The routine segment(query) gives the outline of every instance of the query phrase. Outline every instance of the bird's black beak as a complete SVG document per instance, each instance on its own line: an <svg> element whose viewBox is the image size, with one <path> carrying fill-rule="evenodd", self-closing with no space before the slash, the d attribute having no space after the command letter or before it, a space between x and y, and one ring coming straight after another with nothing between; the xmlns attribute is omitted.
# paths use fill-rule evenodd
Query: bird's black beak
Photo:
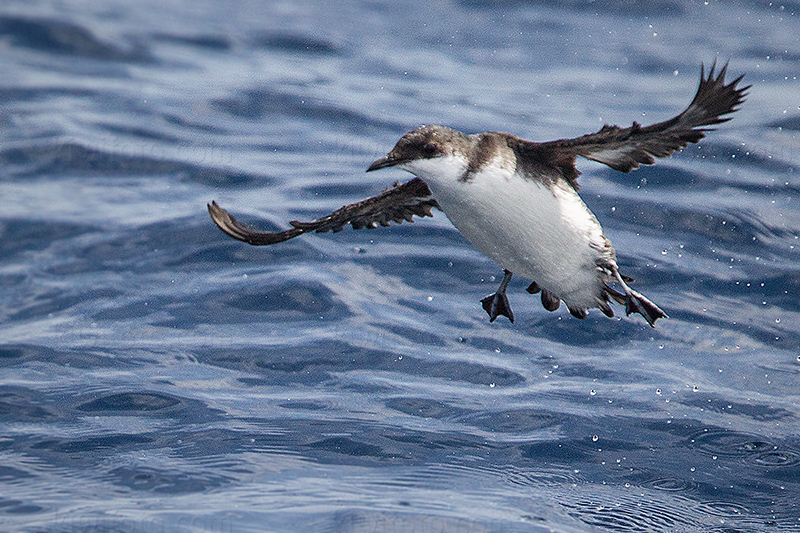
<svg viewBox="0 0 800 533"><path fill-rule="evenodd" d="M375 161L368 167L367 172L368 172L396 165L401 162L399 159L393 158L388 155Z"/></svg>

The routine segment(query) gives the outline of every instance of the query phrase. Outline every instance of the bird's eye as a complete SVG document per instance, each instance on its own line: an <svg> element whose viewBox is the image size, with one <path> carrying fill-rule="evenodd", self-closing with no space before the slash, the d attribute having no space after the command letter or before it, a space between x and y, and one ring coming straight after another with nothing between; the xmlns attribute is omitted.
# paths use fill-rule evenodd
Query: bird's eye
<svg viewBox="0 0 800 533"><path fill-rule="evenodd" d="M424 155L430 157L434 155L438 152L438 149L436 145L432 143L427 143L422 147L422 151Z"/></svg>

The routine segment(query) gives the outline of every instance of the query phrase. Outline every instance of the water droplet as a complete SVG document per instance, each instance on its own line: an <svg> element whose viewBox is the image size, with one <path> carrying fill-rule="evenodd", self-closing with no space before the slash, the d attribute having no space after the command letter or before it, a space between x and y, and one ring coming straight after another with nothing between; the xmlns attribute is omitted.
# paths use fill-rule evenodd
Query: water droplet
<svg viewBox="0 0 800 533"><path fill-rule="evenodd" d="M693 392L698 392L699 390L699 386L695 385L694 387L693 385Z"/></svg>
<svg viewBox="0 0 800 533"><path fill-rule="evenodd" d="M591 390L590 391L590 395L592 396L596 395L596 391L593 389Z"/></svg>
<svg viewBox="0 0 800 533"><path fill-rule="evenodd" d="M781 321L781 319L780 318L776 318L775 321L776 323L780 323Z"/></svg>
<svg viewBox="0 0 800 533"><path fill-rule="evenodd" d="M656 390L656 394L660 396L661 396L662 392L660 388L659 388L657 389Z"/></svg>
<svg viewBox="0 0 800 533"><path fill-rule="evenodd" d="M495 388L496 384L494 383L490 383L489 386L491 388Z"/></svg>
<svg viewBox="0 0 800 533"><path fill-rule="evenodd" d="M592 441L595 442L597 442L599 440L599 436L597 435L593 435L592 437Z"/></svg>
<svg viewBox="0 0 800 533"><path fill-rule="evenodd" d="M691 467L690 470L691 472L695 472L696 470L696 468L695 467Z"/></svg>

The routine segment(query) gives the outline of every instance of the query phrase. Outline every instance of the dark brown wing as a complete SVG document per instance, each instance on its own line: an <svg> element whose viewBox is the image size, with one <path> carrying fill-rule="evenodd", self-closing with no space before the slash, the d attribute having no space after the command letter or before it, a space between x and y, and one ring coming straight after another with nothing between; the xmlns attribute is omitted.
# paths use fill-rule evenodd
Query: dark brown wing
<svg viewBox="0 0 800 533"><path fill-rule="evenodd" d="M349 223L354 229L373 228L379 226L389 226L391 222L401 223L405 221L412 222L415 215L421 217L432 216L432 208L440 209L436 200L432 198L430 190L425 182L417 177L403 184L395 186L373 197L343 207L329 215L310 222L290 221L292 229L275 232L261 231L241 223L213 201L207 206L212 219L219 228L229 236L253 245L267 245L285 241L311 231L322 232L332 231L337 233Z"/></svg>
<svg viewBox="0 0 800 533"><path fill-rule="evenodd" d="M607 125L597 132L572 139L564 139L543 143L536 143L534 150L538 158L551 158L549 162L567 171L574 169L575 157L579 156L605 164L618 171L628 172L637 168L641 164L654 164L654 157L663 158L684 147L689 143L696 143L705 136L705 132L716 129L705 127L725 122L733 117L723 117L734 112L743 101L747 91L751 86L736 88L743 75L728 84L724 83L727 63L715 78L716 61L706 77L704 66L701 66L701 79L696 95L690 104L682 113L671 119L644 127L635 121L629 128ZM574 174L567 172L568 179L574 180L578 172L573 170Z"/></svg>

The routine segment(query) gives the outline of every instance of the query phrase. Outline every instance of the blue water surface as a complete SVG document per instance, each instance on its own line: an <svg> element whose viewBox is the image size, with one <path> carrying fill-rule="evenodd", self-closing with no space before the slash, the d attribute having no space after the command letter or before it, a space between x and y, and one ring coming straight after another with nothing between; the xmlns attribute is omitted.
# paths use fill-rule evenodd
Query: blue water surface
<svg viewBox="0 0 800 533"><path fill-rule="evenodd" d="M334 3L303 1L3 0L0 13L0 525L3 531L644 532L800 532L800 3L599 0L561 3L507 0L428 2L350 0ZM489 322L478 300L498 287L500 268L472 248L442 215L390 228L310 235L272 247L254 248L224 236L210 221L205 204L214 199L246 222L269 230L319 216L410 177L397 169L365 174L368 164L388 151L404 132L425 123L442 123L469 132L500 129L537 141L576 136L610 124L650 123L671 117L690 102L702 64L717 59L754 86L739 113L696 146L629 175L581 161L582 195L614 243L624 272L671 316L651 330L640 317L608 319L595 310L582 322L563 309L549 314L516 277L508 292L517 320Z"/></svg>

